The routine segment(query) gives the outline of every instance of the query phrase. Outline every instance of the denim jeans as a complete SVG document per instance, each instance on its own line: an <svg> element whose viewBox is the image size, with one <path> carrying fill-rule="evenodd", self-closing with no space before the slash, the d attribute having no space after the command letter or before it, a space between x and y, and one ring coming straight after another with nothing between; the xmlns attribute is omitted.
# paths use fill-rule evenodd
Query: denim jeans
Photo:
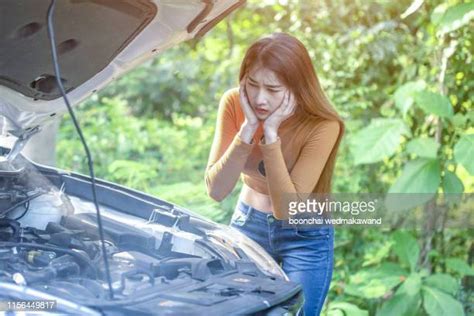
<svg viewBox="0 0 474 316"><path fill-rule="evenodd" d="M304 316L319 315L324 303L332 277L333 259L334 228L325 226L308 228L298 227L283 227L283 221L275 219L273 215L256 209L244 203L240 200L235 209L230 225L239 230L259 244L279 263L291 281L301 284L305 300L304 307Z"/></svg>

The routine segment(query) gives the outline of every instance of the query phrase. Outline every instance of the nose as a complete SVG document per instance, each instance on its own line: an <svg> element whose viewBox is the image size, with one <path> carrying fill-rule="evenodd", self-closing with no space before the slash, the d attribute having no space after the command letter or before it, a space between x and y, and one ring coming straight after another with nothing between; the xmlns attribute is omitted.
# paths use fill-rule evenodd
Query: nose
<svg viewBox="0 0 474 316"><path fill-rule="evenodd" d="M265 92L261 89L260 89L257 94L255 100L255 101L258 106L265 105L267 104L267 98Z"/></svg>

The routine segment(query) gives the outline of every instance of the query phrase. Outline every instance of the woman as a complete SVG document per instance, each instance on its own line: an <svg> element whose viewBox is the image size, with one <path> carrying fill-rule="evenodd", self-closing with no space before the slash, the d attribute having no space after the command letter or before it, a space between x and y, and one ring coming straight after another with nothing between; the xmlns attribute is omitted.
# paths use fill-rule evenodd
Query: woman
<svg viewBox="0 0 474 316"><path fill-rule="evenodd" d="M302 285L305 298L304 315L319 315L331 281L333 262L333 244L334 232L332 227L314 227L310 229L299 227L289 228L281 223L289 217L288 208L282 202L289 193L299 199L310 193L329 193L337 150L344 131L344 124L325 96L312 65L308 52L301 42L288 34L276 33L252 43L246 54L240 68L240 87L227 91L222 98L219 107L215 135L210 154L205 177L208 193L214 200L221 201L230 193L241 175L244 184L231 223L233 227L237 228L261 245L278 262L291 280Z"/></svg>

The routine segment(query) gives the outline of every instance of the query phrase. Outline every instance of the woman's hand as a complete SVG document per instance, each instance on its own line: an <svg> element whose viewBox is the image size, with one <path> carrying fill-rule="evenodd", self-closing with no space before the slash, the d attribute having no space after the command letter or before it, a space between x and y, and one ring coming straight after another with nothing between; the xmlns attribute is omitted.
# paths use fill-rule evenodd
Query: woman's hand
<svg viewBox="0 0 474 316"><path fill-rule="evenodd" d="M244 76L240 83L239 95L241 107L244 113L245 119L244 123L243 123L239 132L239 137L246 143L250 144L257 129L260 123L256 115L251 106L247 95L245 86L246 80L246 76Z"/></svg>
<svg viewBox="0 0 474 316"><path fill-rule="evenodd" d="M247 95L245 86L247 78L247 76L244 76L240 83L240 85L239 94L241 107L244 113L246 121L247 124L253 127L258 127L259 123L259 121L254 111L251 106Z"/></svg>
<svg viewBox="0 0 474 316"><path fill-rule="evenodd" d="M263 125L266 144L276 142L278 136L277 132L279 127L281 123L290 117L295 113L296 105L294 94L287 90L279 107L271 114L266 118Z"/></svg>

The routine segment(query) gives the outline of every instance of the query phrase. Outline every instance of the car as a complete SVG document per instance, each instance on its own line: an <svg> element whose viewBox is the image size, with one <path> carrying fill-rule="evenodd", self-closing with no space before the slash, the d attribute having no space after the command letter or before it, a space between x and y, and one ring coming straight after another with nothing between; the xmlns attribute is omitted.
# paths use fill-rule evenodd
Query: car
<svg viewBox="0 0 474 316"><path fill-rule="evenodd" d="M36 163L22 155L22 150L31 137L68 112L60 87L56 82L61 81L70 104L75 106L126 72L170 47L186 40L201 37L220 20L245 3L240 0L63 0L55 3L52 23L61 78L56 78L46 18L51 1L3 0L0 5L0 131L3 138L13 139L12 146L0 146L0 308L4 311L36 311L88 315L218 315L249 314L268 315L297 314L302 308L302 291L300 285L290 282L278 264L257 244L235 229L206 219L181 206L114 183ZM100 210L100 217L95 207L96 200Z"/></svg>

